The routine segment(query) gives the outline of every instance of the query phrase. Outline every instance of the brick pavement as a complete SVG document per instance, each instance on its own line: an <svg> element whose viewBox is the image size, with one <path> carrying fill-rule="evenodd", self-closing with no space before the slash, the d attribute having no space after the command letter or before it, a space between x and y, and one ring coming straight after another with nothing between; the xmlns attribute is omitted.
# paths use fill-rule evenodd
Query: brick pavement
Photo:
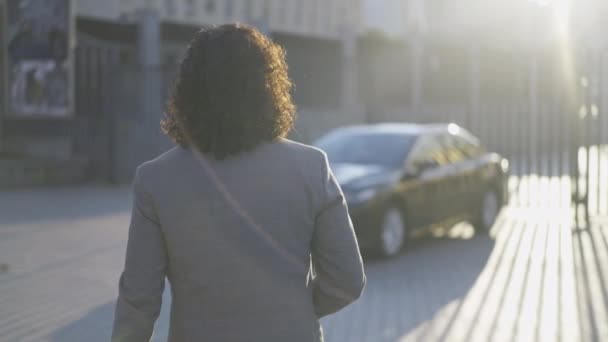
<svg viewBox="0 0 608 342"><path fill-rule="evenodd" d="M569 216L563 210L510 208L500 218L489 237L473 236L470 226L461 225L450 231L436 230L435 237L419 240L401 256L389 261L371 260L367 262L368 288L360 300L342 312L323 320L327 341L507 341L608 341L608 221L599 221L590 229L571 229ZM123 259L130 204L128 189L85 187L57 190L36 190L0 193L0 264L8 264L8 270L0 269L0 341L107 341L109 337L116 286ZM165 305L153 340L161 341L166 337L168 312Z"/></svg>

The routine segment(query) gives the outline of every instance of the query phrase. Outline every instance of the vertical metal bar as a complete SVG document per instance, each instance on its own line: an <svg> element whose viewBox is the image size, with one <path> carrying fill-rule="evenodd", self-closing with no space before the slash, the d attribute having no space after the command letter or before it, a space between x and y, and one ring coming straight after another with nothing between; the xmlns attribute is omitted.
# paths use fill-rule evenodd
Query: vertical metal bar
<svg viewBox="0 0 608 342"><path fill-rule="evenodd" d="M593 148L595 137L594 121L595 121L594 113L595 97L594 93L597 83L595 51L591 48L588 61L589 65L588 112L586 126L586 153L587 157L586 162L586 180L585 184L586 188L586 204L588 213L593 210L592 205L594 192L591 186L595 172L591 169L592 167L591 159L594 155L593 152Z"/></svg>
<svg viewBox="0 0 608 342"><path fill-rule="evenodd" d="M579 110L580 106L584 103L584 95L583 93L582 104L578 95L576 98L575 108L576 112L571 114L573 123L571 130L570 148L569 153L570 169L572 173L571 177L572 195L572 205L573 203L575 221L577 225L579 224L580 212L579 208L580 200L580 174L579 153L581 129L582 124L581 121L581 113ZM584 61L584 51L581 51L579 60ZM577 82L577 89L580 87Z"/></svg>
<svg viewBox="0 0 608 342"><path fill-rule="evenodd" d="M502 108L502 114L504 117L504 130L502 133L503 143L505 147L505 152L509 159L511 159L513 154L512 141L514 138L514 132L513 125L514 121L509 109L509 105L504 104Z"/></svg>
<svg viewBox="0 0 608 342"><path fill-rule="evenodd" d="M535 112L532 106L527 109L529 110L528 121L526 132L526 141L527 171L527 197L526 204L531 206L532 202L532 197L531 176L533 172L533 165L534 163L532 151L533 151L533 120L535 116Z"/></svg>
<svg viewBox="0 0 608 342"><path fill-rule="evenodd" d="M551 132L552 136L551 141L549 144L552 162L550 168L551 166L551 176L550 180L557 185L557 190L554 194L557 196L557 200L556 207L560 208L559 207L561 202L562 197L561 184L561 173L559 172L560 164L559 133L560 121L559 112L560 114L559 108L554 101L551 107L551 116L553 123L553 129Z"/></svg>
<svg viewBox="0 0 608 342"><path fill-rule="evenodd" d="M104 114L102 108L102 93L103 89L102 87L104 76L103 64L104 62L104 47L97 47L94 54L95 56L95 62L93 66L95 71L94 74L95 75L94 84L95 89L94 96L95 109L101 121Z"/></svg>
<svg viewBox="0 0 608 342"><path fill-rule="evenodd" d="M68 45L67 49L68 63L68 97L67 95L68 103L68 114L72 119L76 116L75 91L75 49L77 41L76 28L76 16L75 1L71 0L68 0L68 38Z"/></svg>
<svg viewBox="0 0 608 342"><path fill-rule="evenodd" d="M523 178L525 174L525 162L526 158L525 151L525 128L520 125L526 126L523 120L525 119L527 111L527 106L523 105L519 105L517 109L517 120L520 126L516 134L518 138L517 141L517 147L518 175L517 187L518 197L518 204L523 206L523 195L521 191L521 186Z"/></svg>
<svg viewBox="0 0 608 342"><path fill-rule="evenodd" d="M534 152L535 171L536 175L535 205L540 206L544 204L542 198L541 193L544 193L543 184L543 177L546 176L544 162L545 164L545 157L543 154L543 144L545 139L546 131L542 129L544 124L548 124L544 120L546 113L546 105L544 102L538 106L536 119L534 126L534 135L535 139Z"/></svg>
<svg viewBox="0 0 608 342"><path fill-rule="evenodd" d="M549 152L551 156L550 172L550 180L551 184L555 183L557 187L555 194L557 197L556 207L560 207L560 204L562 200L561 193L561 175L559 171L560 163L559 152L559 148L558 141L560 136L559 133L559 129L560 121L559 112L557 104L553 101L551 108L551 118L550 118L553 123L551 134L552 136L550 141L548 144L549 148Z"/></svg>
<svg viewBox="0 0 608 342"><path fill-rule="evenodd" d="M584 107L578 118L579 138L578 143L579 141L577 152L578 175L577 188L578 192L577 203L577 214L580 214L579 208L581 204L585 212L585 196L587 196L586 189L586 174L587 170L582 171L585 168L587 159L586 138L586 117L589 115L588 110L589 100L588 95L589 95L587 87L583 87L582 104ZM588 68L588 51L585 50L583 59L585 74L586 77L589 71ZM581 154L585 159L584 163L580 163L580 158ZM583 220L587 217L584 215Z"/></svg>
<svg viewBox="0 0 608 342"><path fill-rule="evenodd" d="M567 194L563 190L562 181L562 177L568 174L567 170L564 166L564 161L568 159L564 156L567 152L566 147L566 143L567 137L564 133L564 128L566 125L563 104L559 103L557 106L557 124L558 126L556 134L557 134L557 154L558 166L557 170L559 178L559 187L560 205L564 203L564 199ZM569 199L565 203L569 203Z"/></svg>
<svg viewBox="0 0 608 342"><path fill-rule="evenodd" d="M539 72L539 52L534 46L530 52L530 56L528 73L529 77L528 84L529 121L528 130L528 156L529 170L528 174L530 175L534 172L539 172L535 169L536 165L535 157L536 133L536 121L538 118L539 98L538 94ZM528 180L528 204L532 203L533 194L530 182ZM530 176L528 178L530 181Z"/></svg>
<svg viewBox="0 0 608 342"><path fill-rule="evenodd" d="M548 105L546 118L546 122L548 129L546 132L547 134L546 140L544 144L544 149L547 156L547 160L546 165L547 177L551 183L556 173L555 168L555 163L556 159L554 153L556 132L557 130L557 121L555 117L556 112L555 109L555 105L552 103Z"/></svg>
<svg viewBox="0 0 608 342"><path fill-rule="evenodd" d="M572 113L576 116L572 119L574 123L571 128L571 134L569 154L571 177L572 197L572 201L574 205L575 216L578 223L578 215L579 199L580 195L579 190L579 167L578 158L580 127L580 120L579 113Z"/></svg>
<svg viewBox="0 0 608 342"><path fill-rule="evenodd" d="M530 117L531 113L529 104L526 107L526 114L522 120L525 124L525 126L522 130L523 136L522 135L523 159L524 162L523 167L524 170L522 176L527 178L522 179L528 185L529 185L530 163ZM525 204L529 204L529 186L526 187L525 200Z"/></svg>
<svg viewBox="0 0 608 342"><path fill-rule="evenodd" d="M6 4L6 0L0 0L0 45L2 48L0 51L0 95L2 99L0 102L0 152L3 148L4 144L4 118L8 112L9 93L8 92L8 52L6 46L8 46L7 31L7 22L8 20Z"/></svg>
<svg viewBox="0 0 608 342"><path fill-rule="evenodd" d="M607 156L605 155L606 137L606 123L608 123L606 116L608 112L605 107L608 106L608 76L606 52L602 52L600 56L600 75L601 79L600 86L599 123L598 152L599 156L598 179L598 191L599 195L598 200L600 204L608 204L608 198L606 198L608 190L608 185L605 177L603 176L606 171L604 168L604 162ZM600 214L606 214L608 211L608 207L602 207L600 210Z"/></svg>
<svg viewBox="0 0 608 342"><path fill-rule="evenodd" d="M95 67L96 61L96 47L92 45L87 47L86 62L85 66L86 70L86 83L85 87L86 91L85 97L86 101L87 121L87 138L89 147L87 153L92 157L91 162L94 167L91 168L93 178L97 179L99 174L98 130L98 125L99 125L95 99L95 90L96 71Z"/></svg>
<svg viewBox="0 0 608 342"><path fill-rule="evenodd" d="M546 102L544 102L539 109L539 116L537 122L537 158L539 180L538 181L539 191L537 194L537 204L540 205L550 206L552 200L540 195L541 194L547 194L551 190L544 187L548 185L546 181L549 174L548 170L550 161L550 156L547 152L547 141L551 134L551 121L547 120L549 111Z"/></svg>
<svg viewBox="0 0 608 342"><path fill-rule="evenodd" d="M591 176L590 164L591 150L590 152L591 144L591 139L590 135L591 131L590 127L592 122L591 114L589 113L585 120L584 125L584 144L585 161L586 165L585 170L585 183L584 202L585 218L588 223L589 214L590 192L590 174Z"/></svg>
<svg viewBox="0 0 608 342"><path fill-rule="evenodd" d="M503 149L501 145L501 137L500 130L502 129L504 130L503 120L501 111L502 107L498 105L494 105L493 114L492 112L493 118L490 124L492 128L492 138L494 146L494 150L498 152L502 153Z"/></svg>
<svg viewBox="0 0 608 342"><path fill-rule="evenodd" d="M111 65L110 75L111 75L110 84L108 84L109 89L109 93L111 97L112 105L108 113L110 120L109 131L108 133L110 141L109 147L110 153L111 177L111 181L115 182L119 181L116 170L117 170L117 153L116 149L117 145L116 141L117 137L116 131L117 127L117 107L113 104L117 101L115 89L111 86L117 82L117 78L119 63L119 48L113 48L111 52L109 64Z"/></svg>
<svg viewBox="0 0 608 342"><path fill-rule="evenodd" d="M109 114L104 103L104 94L106 90L107 76L108 71L106 66L107 64L108 47L101 47L97 50L98 56L96 68L98 73L97 84L98 90L96 96L97 107L99 111L100 129L100 138L101 144L100 149L101 159L101 163L100 167L101 171L101 176L103 180L109 180L109 134L108 127L109 120L108 116Z"/></svg>
<svg viewBox="0 0 608 342"><path fill-rule="evenodd" d="M76 68L75 92L76 96L75 101L77 122L79 123L79 128L77 133L79 140L78 147L81 153L88 155L90 144L89 140L88 127L90 119L87 106L87 96L88 92L87 85L87 69L88 47L83 41L80 41L77 52L76 64Z"/></svg>
<svg viewBox="0 0 608 342"><path fill-rule="evenodd" d="M566 205L568 209L571 207L572 189L572 184L571 179L572 175L572 171L570 162L571 158L571 152L570 150L571 146L572 134L571 114L570 109L566 102L562 101L560 107L560 117L561 121L560 130L561 137L560 142L560 155L562 159L560 164L561 174L565 175L568 180L569 186L569 192L562 194L562 195L567 197Z"/></svg>
<svg viewBox="0 0 608 342"><path fill-rule="evenodd" d="M543 146L543 150L546 155L545 170L546 175L550 181L555 174L554 163L555 159L553 153L553 148L556 126L554 115L555 113L553 104L547 104L546 108L545 121L544 123L547 127L545 140Z"/></svg>
<svg viewBox="0 0 608 342"><path fill-rule="evenodd" d="M584 195L584 202L585 216L586 220L589 216L591 191L590 193L590 182L592 173L590 169L591 165L590 163L591 155L592 131L591 127L592 125L593 119L591 115L591 107L592 101L591 90L589 87L587 98L588 110L588 114L583 123L584 131L583 135L584 143L585 163L584 186L585 184Z"/></svg>
<svg viewBox="0 0 608 342"><path fill-rule="evenodd" d="M80 117L83 110L83 99L85 83L83 80L86 75L85 63L86 57L86 53L84 45L84 42L81 41L77 48L76 61L76 76L75 82L76 90L75 89L76 96L75 103L76 111Z"/></svg>
<svg viewBox="0 0 608 342"><path fill-rule="evenodd" d="M586 95L587 115L584 120L583 124L584 130L583 137L584 141L585 161L586 166L585 169L585 187L584 206L585 220L588 225L589 220L590 187L590 174L591 176L590 163L591 151L590 151L592 139L591 134L592 132L591 127L593 120L591 111L593 102L593 93L592 95L594 71L593 68L593 59L592 50L588 50L587 60L588 80L589 84L586 90Z"/></svg>
<svg viewBox="0 0 608 342"><path fill-rule="evenodd" d="M509 115L511 123L510 127L511 129L510 141L511 149L512 153L510 158L512 165L511 171L514 176L515 182L513 191L516 198L517 203L519 206L519 183L520 179L518 174L520 165L519 160L519 142L520 140L519 135L521 124L519 120L520 107L517 103L507 107L509 112Z"/></svg>
<svg viewBox="0 0 608 342"><path fill-rule="evenodd" d="M486 114L485 116L486 109L484 105L478 104L478 105L474 113L474 121L476 124L476 128L479 133L479 137L482 141L486 141L487 139L485 120L486 120ZM490 148L489 145L488 148Z"/></svg>
<svg viewBox="0 0 608 342"><path fill-rule="evenodd" d="M500 152L502 156L508 157L508 153L507 142L505 138L507 136L509 129L507 117L504 104L498 108L499 112L499 118L502 120L497 131L497 134L500 148Z"/></svg>
<svg viewBox="0 0 608 342"><path fill-rule="evenodd" d="M533 120L534 122L533 129L534 127L533 142L534 140L533 156L536 178L536 188L534 192L535 196L535 201L534 205L538 207L542 206L542 199L540 195L543 191L542 186L542 177L544 176L543 171L543 162L542 149L543 137L544 133L541 129L542 124L545 113L544 112L545 109L544 104L539 104L536 111L536 116Z"/></svg>
<svg viewBox="0 0 608 342"><path fill-rule="evenodd" d="M602 159L601 161L602 133L601 121L602 113L602 94L603 86L605 81L603 73L603 53L600 51L596 57L596 72L598 80L596 89L597 91L598 97L595 102L597 111L594 117L595 125L595 141L594 143L596 151L596 158L595 181L596 185L595 194L596 210L595 214L597 215L601 213L601 187L602 183L601 178L601 171Z"/></svg>
<svg viewBox="0 0 608 342"><path fill-rule="evenodd" d="M568 162L569 160L569 142L571 135L569 131L570 123L568 120L570 117L570 113L566 104L565 101L560 101L558 106L560 123L559 126L559 175L566 180L567 185L563 188L560 184L560 188L563 192L559 194L565 200L563 204L568 210L571 206L571 197L570 182L568 180L571 175ZM562 180L560 177L560 183Z"/></svg>
<svg viewBox="0 0 608 342"><path fill-rule="evenodd" d="M84 48L82 52L83 56L82 69L83 67L82 82L82 104L88 120L90 120L91 115L90 110L92 105L90 100L91 88L90 84L91 76L92 71L90 67L91 63L91 47L87 45Z"/></svg>

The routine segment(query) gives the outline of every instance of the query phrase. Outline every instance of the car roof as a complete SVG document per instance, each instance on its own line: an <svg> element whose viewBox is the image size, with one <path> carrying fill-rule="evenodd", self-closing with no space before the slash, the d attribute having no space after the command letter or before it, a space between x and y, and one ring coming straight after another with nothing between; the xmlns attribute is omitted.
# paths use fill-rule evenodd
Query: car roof
<svg viewBox="0 0 608 342"><path fill-rule="evenodd" d="M439 133L445 133L460 129L460 127L452 123L448 124L443 123L425 124L401 123L381 123L377 124L359 125L348 126L336 129L335 132L346 133L391 133L413 135L419 135Z"/></svg>

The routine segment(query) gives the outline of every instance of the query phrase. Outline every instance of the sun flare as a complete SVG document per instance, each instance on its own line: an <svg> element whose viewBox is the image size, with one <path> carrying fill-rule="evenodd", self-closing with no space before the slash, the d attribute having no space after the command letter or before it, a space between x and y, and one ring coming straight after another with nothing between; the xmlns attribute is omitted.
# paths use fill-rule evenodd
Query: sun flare
<svg viewBox="0 0 608 342"><path fill-rule="evenodd" d="M554 18L555 26L556 30L561 40L568 36L570 27L571 0L558 0L560 1L555 1L553 10L554 14Z"/></svg>

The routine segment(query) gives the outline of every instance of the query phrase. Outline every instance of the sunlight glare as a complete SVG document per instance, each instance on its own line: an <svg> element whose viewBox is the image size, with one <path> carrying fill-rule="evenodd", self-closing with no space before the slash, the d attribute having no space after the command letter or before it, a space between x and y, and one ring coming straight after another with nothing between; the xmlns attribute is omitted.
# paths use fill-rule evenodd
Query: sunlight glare
<svg viewBox="0 0 608 342"><path fill-rule="evenodd" d="M576 81L575 62L573 58L573 49L574 47L571 40L570 21L571 8L572 4L571 0L556 0L552 3L554 4L553 13L556 33L559 45L559 54L561 66L567 84L572 88L567 90L567 96L574 97L576 92L575 88Z"/></svg>
<svg viewBox="0 0 608 342"><path fill-rule="evenodd" d="M574 101L574 97L576 93L576 83L577 79L575 69L575 63L573 55L573 47L571 33L571 16L573 0L528 0L529 3L535 6L551 16L552 26L550 29L554 31L554 36L558 46L561 72L562 72L567 86L566 93L570 101Z"/></svg>
<svg viewBox="0 0 608 342"><path fill-rule="evenodd" d="M570 18L571 0L556 0L554 4L554 19L556 27L557 32L561 40L568 37L569 33L570 25Z"/></svg>

